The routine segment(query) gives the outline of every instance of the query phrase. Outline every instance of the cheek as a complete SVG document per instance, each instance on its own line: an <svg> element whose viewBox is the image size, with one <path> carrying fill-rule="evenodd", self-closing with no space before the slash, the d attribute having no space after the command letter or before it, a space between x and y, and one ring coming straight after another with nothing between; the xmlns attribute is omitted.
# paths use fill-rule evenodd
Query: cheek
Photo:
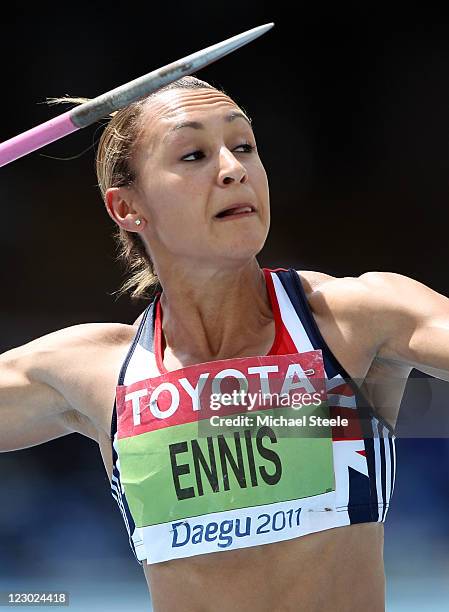
<svg viewBox="0 0 449 612"><path fill-rule="evenodd" d="M199 191L199 185L197 180L193 177L181 177L174 173L158 171L152 180L146 186L144 193L147 207L156 215L168 213L174 209L181 209L185 207L184 203L192 197L192 193Z"/></svg>
<svg viewBox="0 0 449 612"><path fill-rule="evenodd" d="M165 197L170 203L169 205L179 212L182 217L186 218L190 212L199 211L204 208L211 191L211 177L207 173L202 173L198 172L184 173L183 175L175 174L170 175L165 183Z"/></svg>
<svg viewBox="0 0 449 612"><path fill-rule="evenodd" d="M149 206L154 228L157 232L165 234L182 231L182 232L198 223L198 219L195 213L201 207L205 197L198 180L173 175L164 178L159 185L157 189L153 188L149 200Z"/></svg>
<svg viewBox="0 0 449 612"><path fill-rule="evenodd" d="M268 178L264 168L260 163L254 168L253 177L253 182L258 193L260 197L261 197L268 193Z"/></svg>

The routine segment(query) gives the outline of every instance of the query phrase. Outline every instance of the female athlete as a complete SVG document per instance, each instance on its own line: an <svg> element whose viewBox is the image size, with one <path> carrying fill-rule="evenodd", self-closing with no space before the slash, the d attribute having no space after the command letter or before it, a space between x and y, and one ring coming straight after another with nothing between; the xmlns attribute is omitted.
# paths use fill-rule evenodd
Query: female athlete
<svg viewBox="0 0 449 612"><path fill-rule="evenodd" d="M260 268L256 259L267 238L270 222L269 187L249 117L227 94L194 77L186 77L115 113L103 133L97 152L97 175L107 212L116 224L123 254L132 271L122 290L148 299L148 305L134 325L111 323L78 325L50 333L0 356L0 450L4 452L32 446L78 431L98 442L115 501L123 516L132 551L144 570L155 612L286 611L384 611L383 527L394 486L396 462L394 428L406 379L412 368L449 381L449 300L417 281L399 274L378 271L342 279L314 271ZM217 397L236 382L238 391L253 392L253 405L222 402L220 410L208 410L208 392ZM290 397L293 390L299 397L299 407L264 406L261 397L275 392ZM323 417L310 436L300 417L310 418ZM285 416L284 429L279 429L279 416ZM393 387L382 383L400 379Z"/></svg>

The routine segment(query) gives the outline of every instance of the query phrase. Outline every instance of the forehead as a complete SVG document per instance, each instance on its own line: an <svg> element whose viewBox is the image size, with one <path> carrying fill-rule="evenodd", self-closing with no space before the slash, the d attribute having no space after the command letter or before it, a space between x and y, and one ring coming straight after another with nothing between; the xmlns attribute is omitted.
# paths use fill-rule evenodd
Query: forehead
<svg viewBox="0 0 449 612"><path fill-rule="evenodd" d="M206 124L211 121L220 119L231 111L242 112L236 103L224 93L205 88L192 90L168 90L148 100L144 107L141 117L141 134L145 141L151 140L156 141L162 140L179 121L198 121Z"/></svg>

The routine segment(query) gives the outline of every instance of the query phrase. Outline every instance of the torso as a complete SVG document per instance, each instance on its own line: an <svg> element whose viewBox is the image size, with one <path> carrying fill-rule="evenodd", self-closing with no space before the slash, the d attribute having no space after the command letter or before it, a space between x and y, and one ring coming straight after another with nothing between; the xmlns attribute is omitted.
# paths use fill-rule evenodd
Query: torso
<svg viewBox="0 0 449 612"><path fill-rule="evenodd" d="M144 564L144 572L151 590L155 612L182 609L186 612L237 610L284 611L303 609L309 612L335 610L356 611L363 605L366 611L384 611L385 583L383 564L383 524L372 522L341 527L282 542L221 553L214 553L148 565ZM403 392L396 384L389 397L384 384L380 394L378 382L402 376L405 384L409 370L376 358L371 337L361 334L360 324L342 323L333 316L331 305L326 300L326 283L332 282L335 293L335 283L346 279L336 279L320 273L301 271L301 278L310 306L323 338L342 366L371 399L375 397L375 411L394 427ZM120 368L136 332L136 326L122 325L115 344L106 350L100 372L96 363L95 394L90 385L78 380L78 389L85 389L89 394L89 401L78 398L79 406L83 407L74 429L98 440L106 472L111 480L112 465L110 431L113 402ZM265 329L259 345L240 356L265 355L273 343L274 323ZM190 364L187 356L180 361L166 349L162 363L170 371ZM88 368L82 368L88 377Z"/></svg>

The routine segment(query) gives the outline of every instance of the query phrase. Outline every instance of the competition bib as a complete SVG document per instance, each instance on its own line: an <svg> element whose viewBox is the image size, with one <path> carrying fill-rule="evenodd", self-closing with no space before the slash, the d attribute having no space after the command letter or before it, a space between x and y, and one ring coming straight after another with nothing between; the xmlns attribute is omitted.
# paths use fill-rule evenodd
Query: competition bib
<svg viewBox="0 0 449 612"><path fill-rule="evenodd" d="M326 380L321 349L303 353L231 359L201 363L131 384L117 387L117 430L121 480L133 519L143 538L149 563L290 539L309 532L307 513L313 509L326 511L335 505L335 482L331 431L326 392Z"/></svg>

